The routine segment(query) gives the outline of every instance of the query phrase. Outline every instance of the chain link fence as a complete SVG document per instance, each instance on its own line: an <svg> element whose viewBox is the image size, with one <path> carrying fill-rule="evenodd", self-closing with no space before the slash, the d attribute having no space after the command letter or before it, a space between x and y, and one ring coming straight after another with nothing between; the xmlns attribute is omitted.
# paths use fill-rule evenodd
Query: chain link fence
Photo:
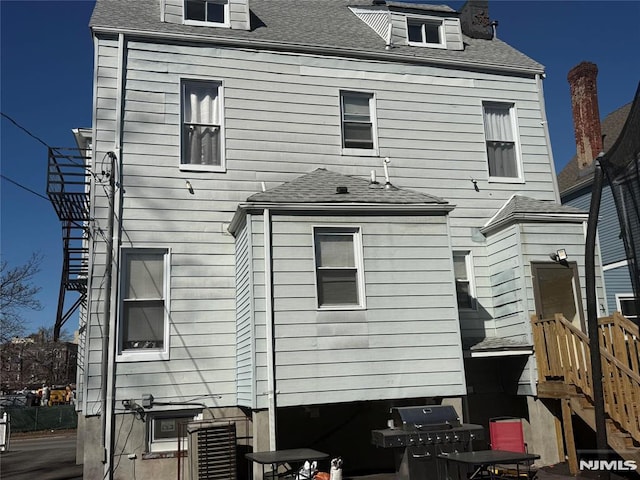
<svg viewBox="0 0 640 480"><path fill-rule="evenodd" d="M10 423L12 432L27 432L47 430L52 430L73 429L77 428L77 415L74 405L56 405L49 407L5 407L4 409L9 415Z"/></svg>

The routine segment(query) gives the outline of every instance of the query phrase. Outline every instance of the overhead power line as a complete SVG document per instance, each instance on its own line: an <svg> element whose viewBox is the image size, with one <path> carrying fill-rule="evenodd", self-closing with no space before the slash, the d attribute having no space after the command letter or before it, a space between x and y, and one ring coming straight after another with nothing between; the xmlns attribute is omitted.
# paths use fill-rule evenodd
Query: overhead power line
<svg viewBox="0 0 640 480"><path fill-rule="evenodd" d="M41 198L49 202L49 198L21 184L20 183L9 178L3 174L0 174L0 177L5 180Z"/></svg>
<svg viewBox="0 0 640 480"><path fill-rule="evenodd" d="M14 125L21 130L47 148L52 151L57 153L60 156L67 159L72 163L79 166L83 166L70 156L64 154L59 151L60 148L52 147L39 137L30 131L10 116L0 111L0 116L5 118Z"/></svg>
<svg viewBox="0 0 640 480"><path fill-rule="evenodd" d="M22 130L28 135L36 140L43 145L48 148L52 148L44 141L36 135L31 132L26 128L21 125L15 120L11 117L3 112L0 112L0 115L5 118L17 127Z"/></svg>

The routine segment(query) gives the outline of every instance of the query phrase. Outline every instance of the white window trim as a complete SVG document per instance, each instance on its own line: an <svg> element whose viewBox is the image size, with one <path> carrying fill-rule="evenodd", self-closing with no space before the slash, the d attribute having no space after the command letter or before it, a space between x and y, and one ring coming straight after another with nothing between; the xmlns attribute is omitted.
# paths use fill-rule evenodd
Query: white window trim
<svg viewBox="0 0 640 480"><path fill-rule="evenodd" d="M339 224L335 225L321 224L312 226L313 269L314 284L317 310L322 311L341 311L366 310L365 278L364 273L364 265L362 235L362 227L358 225ZM359 304L349 305L329 305L327 306L319 304L317 273L316 240L316 230L334 230L339 234L346 234L351 233L353 237L354 258L355 268L357 269L358 295Z"/></svg>
<svg viewBox="0 0 640 480"><path fill-rule="evenodd" d="M471 308L457 307L461 311L477 311L478 306L476 291L473 256L471 251L465 250L454 250L452 253L452 257L457 256L463 257L464 255L467 278L469 285L469 294L471 298ZM455 268L454 271L454 289L457 281L455 277ZM457 288L456 290L456 305L457 303Z"/></svg>
<svg viewBox="0 0 640 480"><path fill-rule="evenodd" d="M177 411L172 412L166 412L156 413L149 415L147 445L147 452L153 453L162 452L173 452L178 450L177 445L180 440L180 450L184 451L188 450L188 433L183 437L178 437L167 439L154 440L154 431L156 427L156 420L165 419L172 419L185 418L193 421L202 420L203 417L201 412L191 411L192 412Z"/></svg>
<svg viewBox="0 0 640 480"><path fill-rule="evenodd" d="M509 111L512 130L513 131L516 167L518 173L517 177L510 177L488 176L488 183L509 183L513 184L518 183L525 183L523 172L522 156L521 149L517 109L515 101L486 99L481 101L482 124L484 137L483 144L485 153L487 174L489 174L489 160L487 152L487 133L484 124L484 106L488 104L502 105L503 106L509 105Z"/></svg>
<svg viewBox="0 0 640 480"><path fill-rule="evenodd" d="M219 79L186 76L180 78L179 87L179 103L180 112L179 137L180 141L179 150L179 169L182 171L196 171L226 173L226 160L225 119L226 121L224 98L224 85L223 80ZM188 164L182 162L184 135L184 87L185 83L194 83L217 84L221 115L220 122L220 165L210 165Z"/></svg>
<svg viewBox="0 0 640 480"><path fill-rule="evenodd" d="M378 124L376 110L376 94L370 91L352 90L348 90L339 90L339 103L340 125L340 135L341 155L346 156L379 156L378 137ZM372 137L373 149L344 148L343 113L344 115L342 98L345 93L361 94L370 96L369 103L369 111L372 127Z"/></svg>
<svg viewBox="0 0 640 480"><path fill-rule="evenodd" d="M186 16L186 0L183 0L183 24L187 25L196 26L219 27L230 28L230 0L227 0L224 5L224 10L225 22L213 22L197 20L187 19ZM205 0L203 0L203 3L206 3Z"/></svg>
<svg viewBox="0 0 640 480"><path fill-rule="evenodd" d="M405 25L407 36L407 45L430 48L447 49L445 29L445 19L440 17L413 15L405 15ZM414 21L419 21L423 23L429 23L438 24L440 43L427 43L426 41L418 42L413 42L409 40L409 20Z"/></svg>
<svg viewBox="0 0 640 480"><path fill-rule="evenodd" d="M163 291L164 299L164 326L163 349L122 350L122 334L121 323L123 312L123 303L125 283L123 280L128 273L123 266L119 281L120 296L116 329L117 346L116 362L132 362L169 360L170 344L170 324L169 320L170 304L170 278L171 250L168 248L152 247L125 247L121 248L120 255L121 260L120 265L125 265L124 259L126 254L135 253L149 253L154 252L159 253L164 252L164 267L163 271L164 279Z"/></svg>
<svg viewBox="0 0 640 480"><path fill-rule="evenodd" d="M624 300L633 300L635 299L635 295L631 293L617 293L619 294L615 294L616 306L616 310L621 313L622 313L621 301ZM632 316L631 319L640 318L640 316Z"/></svg>

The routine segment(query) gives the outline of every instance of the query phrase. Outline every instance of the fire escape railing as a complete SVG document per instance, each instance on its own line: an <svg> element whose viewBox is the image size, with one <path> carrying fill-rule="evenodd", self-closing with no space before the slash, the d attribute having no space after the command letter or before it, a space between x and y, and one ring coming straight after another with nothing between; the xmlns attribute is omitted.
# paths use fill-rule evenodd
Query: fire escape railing
<svg viewBox="0 0 640 480"><path fill-rule="evenodd" d="M87 229L90 216L90 158L82 150L67 148L49 148L48 157L47 194L62 224L63 260L58 306L54 331L54 339L57 340L63 325L86 299L87 290L89 245ZM79 296L70 307L66 305L68 292L78 292Z"/></svg>

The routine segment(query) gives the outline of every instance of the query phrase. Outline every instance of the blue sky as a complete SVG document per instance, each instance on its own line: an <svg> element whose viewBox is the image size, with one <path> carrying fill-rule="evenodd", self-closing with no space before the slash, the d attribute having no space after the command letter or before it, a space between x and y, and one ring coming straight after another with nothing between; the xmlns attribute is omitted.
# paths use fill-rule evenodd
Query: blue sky
<svg viewBox="0 0 640 480"><path fill-rule="evenodd" d="M567 79L568 70L582 61L597 63L600 113L604 116L632 100L640 79L640 28L640 1L500 1L490 0L490 17L499 22L498 37L546 66L545 97L553 151L558 172L576 152ZM94 1L85 0L71 1L0 1L0 110L52 147L74 147L71 128L91 126L93 49L88 24ZM12 265L23 264L33 252L42 253L44 260L36 282L42 289L39 298L45 308L41 312L25 312L27 333L32 332L41 326L50 327L55 322L62 261L61 224L49 202L3 178L0 184L0 255ZM0 125L0 171L2 175L41 195L46 196L47 149L42 144L2 117ZM444 3L459 9L464 2L440 0L431 3ZM77 319L71 318L66 327L70 332L77 328Z"/></svg>

